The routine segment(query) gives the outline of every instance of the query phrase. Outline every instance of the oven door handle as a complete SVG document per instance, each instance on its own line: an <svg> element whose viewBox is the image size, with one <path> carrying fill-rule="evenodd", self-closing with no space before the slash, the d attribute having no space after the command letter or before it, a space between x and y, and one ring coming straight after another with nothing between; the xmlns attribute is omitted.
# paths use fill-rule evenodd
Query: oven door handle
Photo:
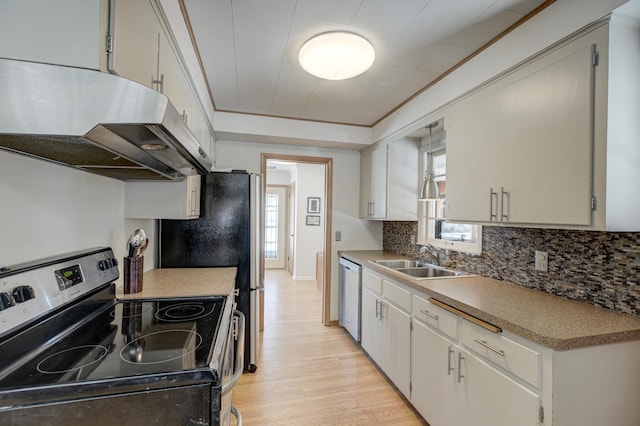
<svg viewBox="0 0 640 426"><path fill-rule="evenodd" d="M222 386L221 393L222 391L222 396L226 395L237 383L240 379L244 370L244 355L245 333L245 316L240 310L234 310L233 316L238 319L236 354L236 362L234 374L228 382Z"/></svg>

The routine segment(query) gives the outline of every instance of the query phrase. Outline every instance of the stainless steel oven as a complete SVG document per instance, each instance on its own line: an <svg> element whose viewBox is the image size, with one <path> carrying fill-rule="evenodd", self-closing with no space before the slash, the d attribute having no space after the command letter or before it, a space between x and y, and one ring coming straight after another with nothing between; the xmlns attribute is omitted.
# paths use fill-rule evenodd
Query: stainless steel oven
<svg viewBox="0 0 640 426"><path fill-rule="evenodd" d="M205 297L116 301L113 281L118 278L117 262L110 248L99 248L5 268L0 271L0 424L5 425L155 425L229 425L231 412L237 412L231 405L231 389L242 373L244 321L241 313L235 312L235 297ZM243 422L238 414L238 425Z"/></svg>

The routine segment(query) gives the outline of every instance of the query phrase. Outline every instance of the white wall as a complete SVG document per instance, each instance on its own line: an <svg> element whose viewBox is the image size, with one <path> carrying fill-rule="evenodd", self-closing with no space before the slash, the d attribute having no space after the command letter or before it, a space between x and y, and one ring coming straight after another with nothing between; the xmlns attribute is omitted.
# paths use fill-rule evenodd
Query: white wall
<svg viewBox="0 0 640 426"><path fill-rule="evenodd" d="M294 279L305 280L315 280L316 272L316 253L323 251L325 231L325 224L324 219L326 198L324 193L325 171L325 166L316 164L297 164L296 196L296 209L297 213L295 243L296 250L294 261ZM320 197L320 213L316 214L321 216L320 226L306 225L307 208L307 197Z"/></svg>
<svg viewBox="0 0 640 426"><path fill-rule="evenodd" d="M359 152L340 150L326 150L317 148L227 141L220 140L216 145L217 166L222 168L245 169L250 172L259 173L260 169L261 153L284 154L306 156L325 157L333 159L333 192L332 231L342 231L342 238L340 242L332 241L332 253L326 255L332 258L331 285L331 320L338 320L338 250L373 250L382 248L382 223L378 222L359 219L359 179L360 157Z"/></svg>
<svg viewBox="0 0 640 426"><path fill-rule="evenodd" d="M0 151L0 226L0 267L73 251L77 251L99 246L110 246L119 260L124 257L126 242L131 231L139 227L143 228L151 237L155 239L155 221L124 221L124 182L7 152ZM152 246L145 255L145 269L154 268L155 250Z"/></svg>
<svg viewBox="0 0 640 426"><path fill-rule="evenodd" d="M266 183L269 185L277 185L288 186L293 182L292 175L287 171L271 170L267 170L267 178Z"/></svg>

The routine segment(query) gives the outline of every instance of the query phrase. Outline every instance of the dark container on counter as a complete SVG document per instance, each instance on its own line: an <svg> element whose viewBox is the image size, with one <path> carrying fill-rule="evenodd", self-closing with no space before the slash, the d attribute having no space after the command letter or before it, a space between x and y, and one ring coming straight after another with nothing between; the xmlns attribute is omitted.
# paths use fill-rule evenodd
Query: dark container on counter
<svg viewBox="0 0 640 426"><path fill-rule="evenodd" d="M138 293L142 291L143 287L143 272L144 257L124 257L124 275L123 279L124 293L129 294Z"/></svg>

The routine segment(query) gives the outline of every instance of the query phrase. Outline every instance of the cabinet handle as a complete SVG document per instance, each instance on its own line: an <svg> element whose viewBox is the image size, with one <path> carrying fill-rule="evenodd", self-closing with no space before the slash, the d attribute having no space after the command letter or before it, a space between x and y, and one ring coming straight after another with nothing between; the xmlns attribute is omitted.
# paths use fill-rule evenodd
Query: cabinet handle
<svg viewBox="0 0 640 426"><path fill-rule="evenodd" d="M376 318L379 318L380 314L380 310L379 306L380 302L379 300L376 300L376 310L375 314Z"/></svg>
<svg viewBox="0 0 640 426"><path fill-rule="evenodd" d="M454 367L452 367L451 362L451 355L455 353L455 351L449 345L448 350L447 371L447 375L451 375L451 372L454 371Z"/></svg>
<svg viewBox="0 0 640 426"><path fill-rule="evenodd" d="M497 221L497 211L498 197L498 193L493 191L493 189L491 186L490 191L490 222L493 221ZM494 195L495 197L496 213L495 215L494 213Z"/></svg>
<svg viewBox="0 0 640 426"><path fill-rule="evenodd" d="M380 303L380 320L382 320L384 319L383 312L384 308L386 305L382 300Z"/></svg>
<svg viewBox="0 0 640 426"><path fill-rule="evenodd" d="M192 189L191 193L190 214L191 216L195 216L197 212L196 204L197 200L196 194L197 196L197 191L196 189Z"/></svg>
<svg viewBox="0 0 640 426"><path fill-rule="evenodd" d="M438 316L430 313L426 310L421 310L420 312L430 318L436 321L438 321Z"/></svg>
<svg viewBox="0 0 640 426"><path fill-rule="evenodd" d="M161 93L163 93L164 81L164 74L160 74L160 79L154 79L152 80L152 84L156 84L157 86L156 90Z"/></svg>
<svg viewBox="0 0 640 426"><path fill-rule="evenodd" d="M500 190L501 198L501 222L507 222L509 221L510 205L510 193L505 191L503 187L501 187L501 192ZM507 200L506 207L506 210L505 208L505 195ZM505 213L505 209L506 211L506 215Z"/></svg>
<svg viewBox="0 0 640 426"><path fill-rule="evenodd" d="M462 360L466 359L463 357L461 352L458 352L458 357L457 368L458 366L457 381L459 383L461 383L461 379L465 377L462 373Z"/></svg>
<svg viewBox="0 0 640 426"><path fill-rule="evenodd" d="M181 116L181 117L185 124L187 124L188 118L186 110L183 110L183 112Z"/></svg>
<svg viewBox="0 0 640 426"><path fill-rule="evenodd" d="M474 343L475 342L486 348L503 357L505 356L505 354L504 350L500 350L495 348L488 344L488 342L483 340L474 339Z"/></svg>

